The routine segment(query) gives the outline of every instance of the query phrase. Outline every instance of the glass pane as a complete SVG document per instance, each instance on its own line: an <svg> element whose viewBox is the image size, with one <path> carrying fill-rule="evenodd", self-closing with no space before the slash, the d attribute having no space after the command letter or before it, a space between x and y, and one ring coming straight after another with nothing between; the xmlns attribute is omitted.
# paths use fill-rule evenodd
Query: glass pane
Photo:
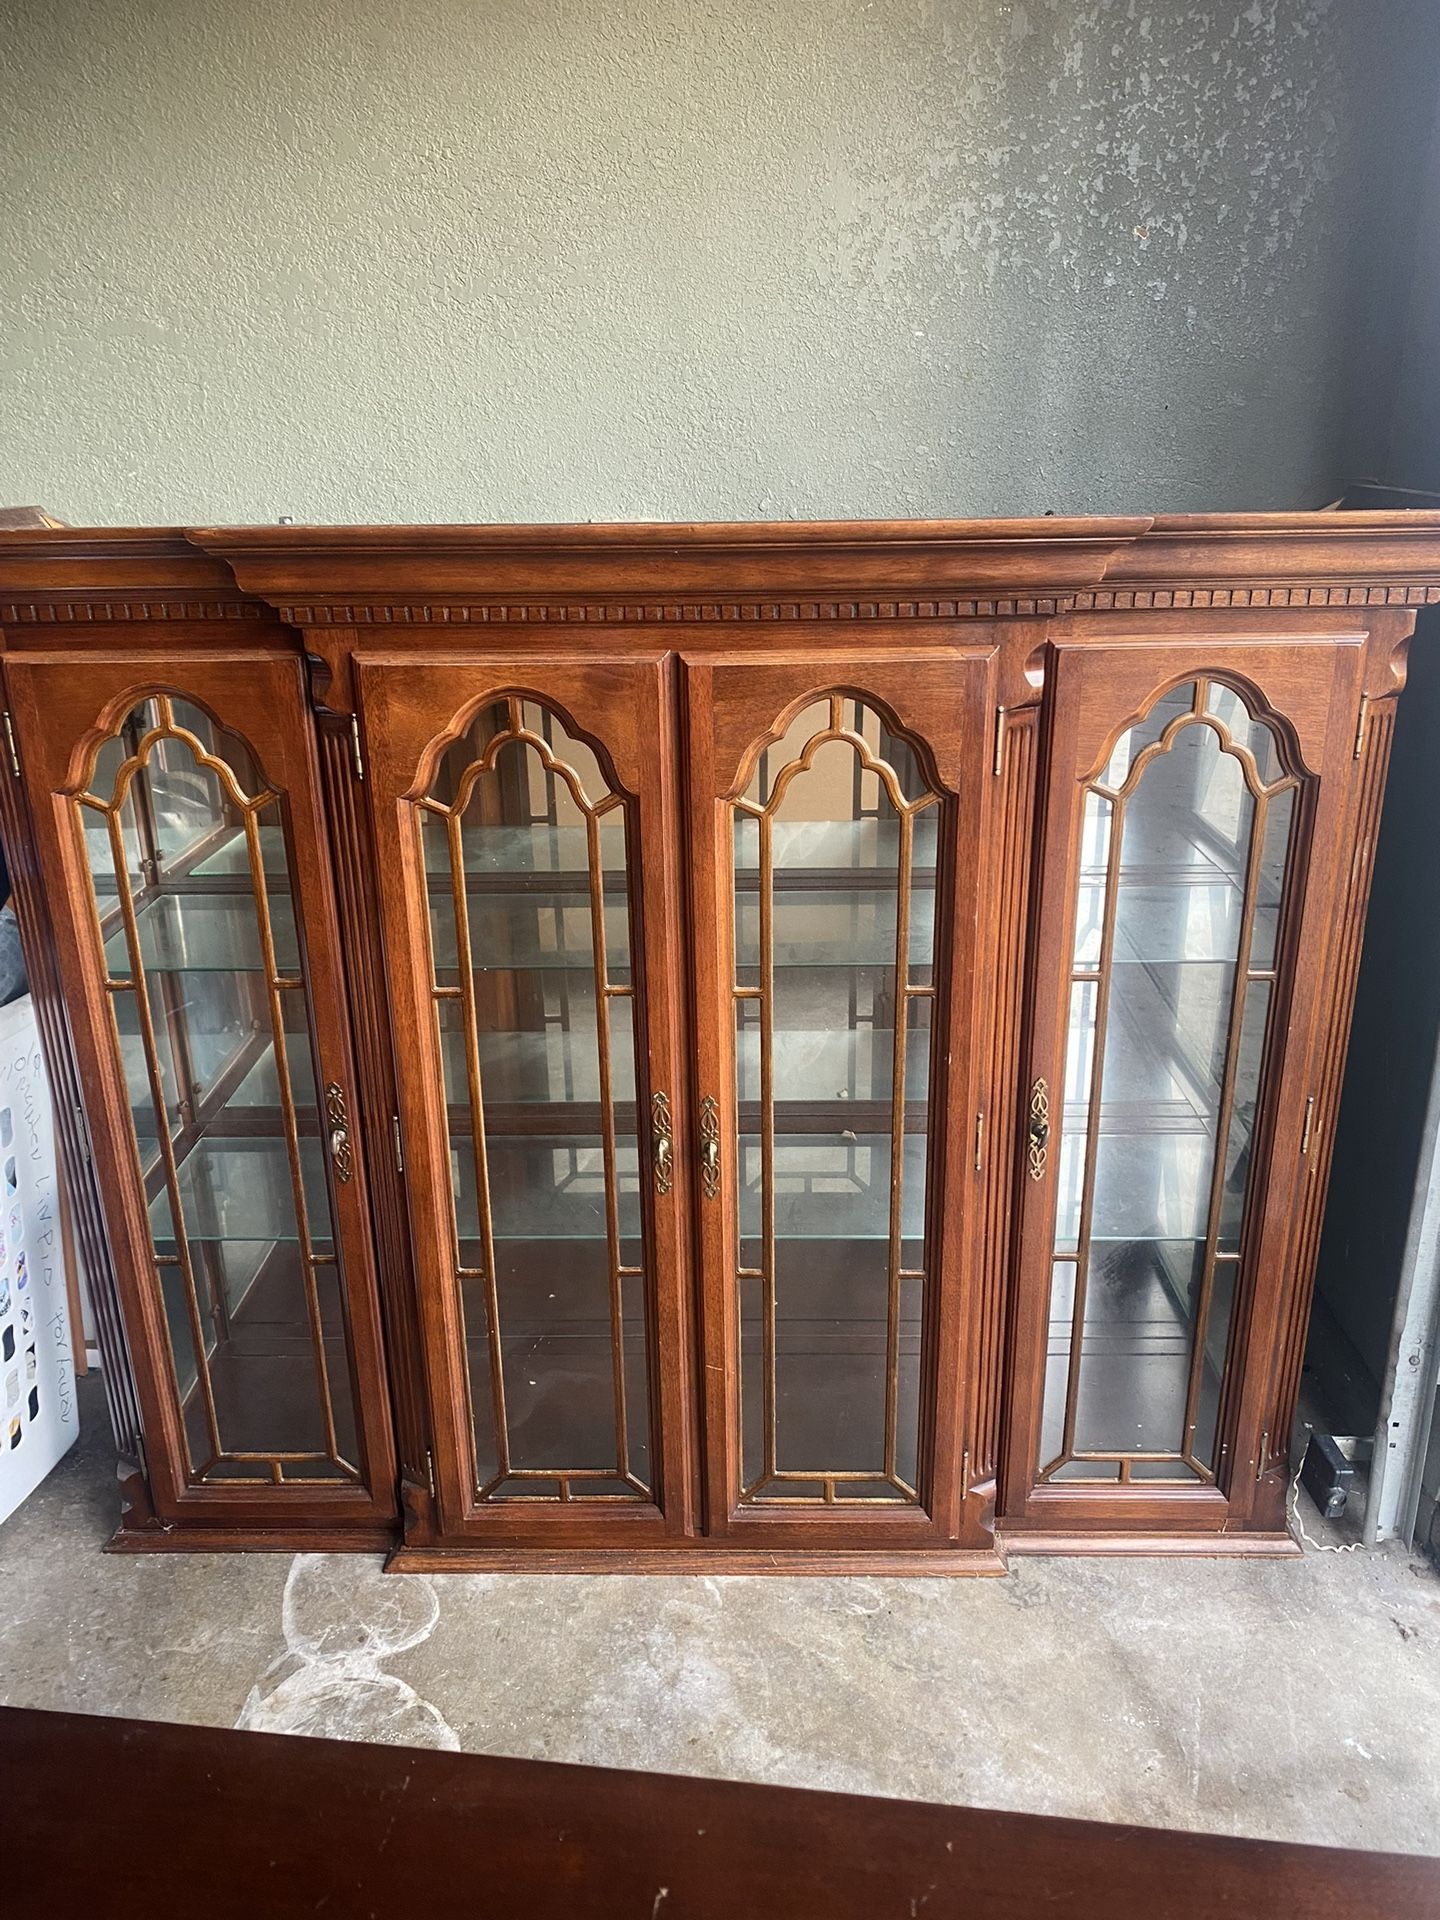
<svg viewBox="0 0 1440 1920"><path fill-rule="evenodd" d="M1078 1451L1147 1452L1179 1450L1183 1438L1190 1358L1190 1328L1204 1264L1204 1241L1148 1240L1093 1245L1090 1258L1075 1425L1075 1446Z"/></svg>
<svg viewBox="0 0 1440 1920"><path fill-rule="evenodd" d="M1180 1459L1138 1460L1130 1464L1130 1477L1132 1481L1165 1481L1194 1485L1199 1477L1194 1469Z"/></svg>
<svg viewBox="0 0 1440 1920"><path fill-rule="evenodd" d="M1080 851L1080 883L1078 891L1074 959L1077 968L1095 966L1099 961L1106 900L1113 802L1095 792L1087 792L1082 820Z"/></svg>
<svg viewBox="0 0 1440 1920"><path fill-rule="evenodd" d="M1223 723L1235 745L1246 750L1254 757L1260 783L1267 786L1281 778L1284 770L1280 760L1276 735L1267 723L1251 715L1242 697L1235 691L1217 682L1211 682L1205 709Z"/></svg>
<svg viewBox="0 0 1440 1920"><path fill-rule="evenodd" d="M182 893L157 892L135 906L140 958L147 973L265 972L266 962L253 894L216 896L188 890ZM298 947L293 911L284 895L276 900L271 922L278 971L293 979L299 972ZM106 942L105 959L111 977L120 977L130 964L129 931L121 925Z"/></svg>
<svg viewBox="0 0 1440 1920"><path fill-rule="evenodd" d="M745 798L763 814L734 809L736 961L735 1040L742 1448L745 1498L789 1504L914 1501L919 1472L920 1378L925 1299L928 1098L930 1090L938 807L911 748L866 703L835 695L807 708L758 762Z"/></svg>
<svg viewBox="0 0 1440 1920"><path fill-rule="evenodd" d="M1144 719L1125 731L1115 745L1100 784L1117 792L1124 787L1133 766L1147 747L1158 741L1172 721L1193 710L1196 691L1195 683L1187 682L1173 689L1156 702Z"/></svg>
<svg viewBox="0 0 1440 1920"><path fill-rule="evenodd" d="M1226 1145L1225 1174L1219 1210L1218 1243L1221 1251L1238 1253L1256 1115L1264 1045L1273 985L1264 980L1252 982L1247 988L1234 1073L1233 1100Z"/></svg>
<svg viewBox="0 0 1440 1920"><path fill-rule="evenodd" d="M128 1091L192 1479L202 1481L356 1480L358 1441L309 1017L280 806L245 745L192 705L160 694L136 707L117 738L103 745L77 811L90 859L109 979L115 1032ZM124 856L117 876L114 849L117 833Z"/></svg>
<svg viewBox="0 0 1440 1920"><path fill-rule="evenodd" d="M776 777L781 770L798 763L808 742L827 730L831 716L830 702L822 699L806 707L791 720L779 742L768 744L759 755L744 797L754 805L764 807L771 799Z"/></svg>
<svg viewBox="0 0 1440 1920"><path fill-rule="evenodd" d="M1251 957L1251 968L1259 970L1274 968L1276 960L1280 908L1295 806L1295 790L1292 786L1268 798L1261 847L1260 871Z"/></svg>
<svg viewBox="0 0 1440 1920"><path fill-rule="evenodd" d="M1039 1463L1042 1467L1062 1456L1067 1380L1075 1290L1076 1264L1072 1258L1053 1262L1042 1419L1042 1434Z"/></svg>
<svg viewBox="0 0 1440 1920"><path fill-rule="evenodd" d="M1193 711L1192 683L1169 694L1117 744L1106 777L1121 799L1087 794L1082 816L1074 979L1071 992L1040 1466L1049 1478L1113 1482L1123 1460L1126 1477L1199 1484L1213 1473L1221 1385L1237 1279L1242 1219L1272 991L1270 979L1294 803L1293 785L1257 802L1245 764ZM1209 690L1207 711L1222 713L1231 736L1263 755L1270 731ZM1264 806L1260 857L1251 863L1257 804ZM1166 744L1136 772L1139 755L1173 727Z"/></svg>
<svg viewBox="0 0 1440 1920"><path fill-rule="evenodd" d="M465 1327L477 1489L495 1500L644 1500L650 1496L650 1426L642 1156L625 808L616 801L595 752L538 703L515 699L486 706L445 754L417 819L430 913L436 1036L446 1094L458 1288Z"/></svg>

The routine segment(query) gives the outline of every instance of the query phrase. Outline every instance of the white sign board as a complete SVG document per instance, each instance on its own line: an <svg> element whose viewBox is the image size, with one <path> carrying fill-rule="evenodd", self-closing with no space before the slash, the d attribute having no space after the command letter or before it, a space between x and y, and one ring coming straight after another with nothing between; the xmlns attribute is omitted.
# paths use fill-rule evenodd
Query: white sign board
<svg viewBox="0 0 1440 1920"><path fill-rule="evenodd" d="M7 1517L38 1485L78 1437L78 1414L69 1322L51 1100L31 998L27 996L0 1010L0 1521Z"/></svg>

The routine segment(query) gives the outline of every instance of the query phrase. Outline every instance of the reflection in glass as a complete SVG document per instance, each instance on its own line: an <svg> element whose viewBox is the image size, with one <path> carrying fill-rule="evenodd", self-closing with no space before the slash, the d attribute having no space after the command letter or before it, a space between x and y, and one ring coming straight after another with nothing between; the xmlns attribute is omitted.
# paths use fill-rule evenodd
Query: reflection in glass
<svg viewBox="0 0 1440 1920"><path fill-rule="evenodd" d="M912 747L863 702L836 694L811 703L760 756L744 795L733 805L734 987L743 1500L778 1504L915 1503L919 1472L921 1354L928 1252L926 1225L928 1103L931 1075L938 797L926 784Z"/></svg>
<svg viewBox="0 0 1440 1920"><path fill-rule="evenodd" d="M357 1482L354 1400L296 912L291 892L282 796L268 786L247 745L177 696L157 695L135 706L116 735L102 743L75 811L93 881L107 992L127 1089L192 1481L207 1483Z"/></svg>
<svg viewBox="0 0 1440 1920"><path fill-rule="evenodd" d="M515 695L486 705L444 754L415 816L428 903L435 1036L446 1101L456 1284L464 1322L477 1492L489 1501L649 1501L651 1481L649 1355L637 1068L637 987L632 958L627 810L591 750L548 709Z"/></svg>
<svg viewBox="0 0 1440 1920"><path fill-rule="evenodd" d="M1216 1474L1220 1393L1244 1240L1245 1210L1298 785L1285 769L1277 737L1229 687L1201 680L1176 687L1121 736L1083 806L1040 1461L1042 1480L1211 1482Z"/></svg>

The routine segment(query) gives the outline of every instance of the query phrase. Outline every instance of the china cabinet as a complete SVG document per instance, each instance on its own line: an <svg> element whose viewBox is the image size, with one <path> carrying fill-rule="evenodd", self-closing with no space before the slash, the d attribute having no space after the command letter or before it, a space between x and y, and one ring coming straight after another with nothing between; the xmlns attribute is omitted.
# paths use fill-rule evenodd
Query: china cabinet
<svg viewBox="0 0 1440 1920"><path fill-rule="evenodd" d="M849 525L0 532L5 750L0 819L46 1041L121 1465L120 1549L389 1547L394 1567L996 1571L1023 1550L1284 1552L1291 1424L1389 739L1417 608L1440 598L1440 515L1332 514Z"/></svg>

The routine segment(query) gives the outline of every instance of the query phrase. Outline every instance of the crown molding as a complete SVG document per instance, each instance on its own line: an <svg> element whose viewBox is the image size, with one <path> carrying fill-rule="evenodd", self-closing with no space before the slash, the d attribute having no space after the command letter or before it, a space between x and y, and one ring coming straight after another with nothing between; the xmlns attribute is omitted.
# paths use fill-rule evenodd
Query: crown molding
<svg viewBox="0 0 1440 1920"><path fill-rule="evenodd" d="M295 628L703 626L1027 619L1074 613L1245 608L1412 608L1440 601L1440 512L1400 512L946 521L497 527L102 529L43 527L0 532L0 623L19 628L282 620Z"/></svg>

